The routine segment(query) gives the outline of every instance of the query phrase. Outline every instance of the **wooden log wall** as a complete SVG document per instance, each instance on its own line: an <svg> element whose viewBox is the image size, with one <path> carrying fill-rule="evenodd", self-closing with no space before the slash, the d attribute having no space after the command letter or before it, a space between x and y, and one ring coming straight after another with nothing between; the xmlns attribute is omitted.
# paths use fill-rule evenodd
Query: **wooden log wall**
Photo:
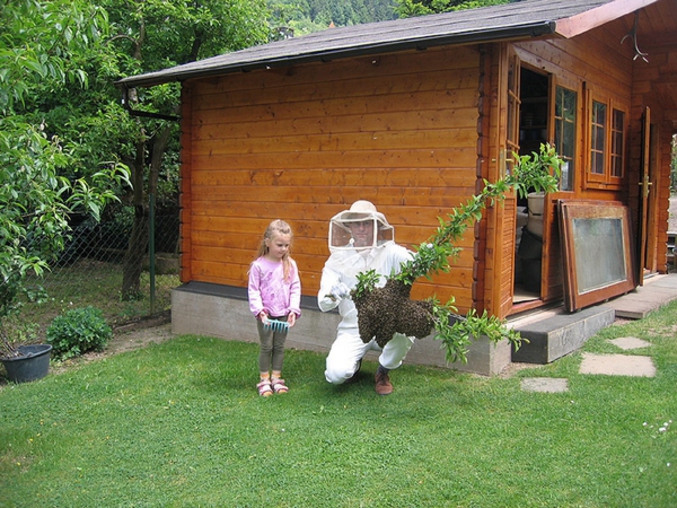
<svg viewBox="0 0 677 508"><path fill-rule="evenodd" d="M633 66L633 88L632 123L634 131L641 132L643 114L646 107L650 107L651 117L658 143L657 162L659 174L657 180L653 182L650 191L651 201L657 208L656 223L653 228L655 233L655 240L651 245L650 254L654 254L656 258L655 269L661 273L668 273L667 250L667 229L669 215L670 177L672 154L672 138L677 132L677 98L673 92L677 87L677 33L673 33L672 38L663 38L653 41L647 40L642 49L648 54L647 61L637 59ZM630 182L638 182L641 178L639 171L641 159L640 135L637 142L633 143L631 153L631 167ZM639 186L630 185L631 198L637 200L639 196ZM661 18L667 20L674 19L674 16ZM677 8L677 2L673 2L673 6Z"/></svg>
<svg viewBox="0 0 677 508"><path fill-rule="evenodd" d="M182 253L182 282L193 280L246 288L247 271L269 222L279 217L289 222L294 232L292 254L300 268L304 296L316 296L323 266L328 256L327 237L329 219L358 199L371 199L395 227L396 241L410 248L427 240L439 224L438 219L476 192L479 55L477 48L463 47L357 58L278 69L262 70L184 83L182 186ZM461 311L473 305L474 231L472 227L459 245L464 250L450 272L415 284L412 297L423 298L434 294L443 302L453 295Z"/></svg>

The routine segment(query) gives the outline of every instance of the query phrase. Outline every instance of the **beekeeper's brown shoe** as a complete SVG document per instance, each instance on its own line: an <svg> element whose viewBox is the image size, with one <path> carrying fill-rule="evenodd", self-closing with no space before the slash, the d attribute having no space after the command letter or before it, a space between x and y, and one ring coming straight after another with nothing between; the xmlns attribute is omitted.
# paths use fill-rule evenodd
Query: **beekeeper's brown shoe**
<svg viewBox="0 0 677 508"><path fill-rule="evenodd" d="M377 371L375 378L375 390L378 395L390 395L393 391L393 387L389 379L388 374Z"/></svg>

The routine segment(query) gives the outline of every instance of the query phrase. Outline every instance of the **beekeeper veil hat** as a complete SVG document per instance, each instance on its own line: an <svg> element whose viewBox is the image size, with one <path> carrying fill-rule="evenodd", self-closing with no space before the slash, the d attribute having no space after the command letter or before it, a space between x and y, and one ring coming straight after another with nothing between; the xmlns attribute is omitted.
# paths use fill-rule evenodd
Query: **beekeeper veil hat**
<svg viewBox="0 0 677 508"><path fill-rule="evenodd" d="M394 242L394 228L390 226L383 214L379 212L374 204L365 200L358 200L351 205L350 209L339 213L330 219L329 234L329 248L330 252L345 250L366 249L384 245L390 242ZM371 237L357 241L353 234L353 229L360 224L365 225L371 224Z"/></svg>

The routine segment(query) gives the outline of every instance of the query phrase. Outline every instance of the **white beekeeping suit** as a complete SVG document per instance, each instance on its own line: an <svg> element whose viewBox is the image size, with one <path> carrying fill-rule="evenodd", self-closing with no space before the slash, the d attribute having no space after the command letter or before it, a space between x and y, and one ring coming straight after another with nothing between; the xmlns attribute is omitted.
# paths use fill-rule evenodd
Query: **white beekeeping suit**
<svg viewBox="0 0 677 508"><path fill-rule="evenodd" d="M329 230L329 247L331 254L323 269L317 305L324 313L337 307L342 319L338 327L336 339L327 358L325 376L328 382L339 385L351 378L359 369L363 357L370 350L380 350L374 339L366 344L360 338L358 326L357 311L348 293L357 286L357 274L373 270L382 276L378 286L384 286L386 276L399 272L401 264L411 258L412 253L394 242L394 229L370 201L357 201L348 209L331 218ZM397 334L382 350L379 361L387 381L387 371L399 367L412 345L414 338ZM379 392L377 373L377 392Z"/></svg>

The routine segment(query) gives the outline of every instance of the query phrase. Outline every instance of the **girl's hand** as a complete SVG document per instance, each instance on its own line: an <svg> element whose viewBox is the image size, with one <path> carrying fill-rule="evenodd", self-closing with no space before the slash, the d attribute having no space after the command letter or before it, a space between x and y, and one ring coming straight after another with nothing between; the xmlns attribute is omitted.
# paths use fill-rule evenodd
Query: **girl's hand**
<svg viewBox="0 0 677 508"><path fill-rule="evenodd" d="M296 315L294 312L290 312L290 313L288 316L287 322L289 326L289 327L293 327L296 321L297 316Z"/></svg>
<svg viewBox="0 0 677 508"><path fill-rule="evenodd" d="M261 311L258 316L264 326L268 324L268 317L265 311Z"/></svg>

